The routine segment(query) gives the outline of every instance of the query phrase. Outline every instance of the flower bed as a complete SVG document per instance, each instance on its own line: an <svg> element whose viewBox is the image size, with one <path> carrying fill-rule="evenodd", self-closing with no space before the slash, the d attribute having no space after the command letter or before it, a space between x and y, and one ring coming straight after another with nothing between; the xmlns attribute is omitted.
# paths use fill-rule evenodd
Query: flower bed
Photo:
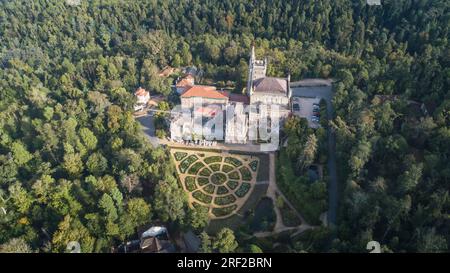
<svg viewBox="0 0 450 273"><path fill-rule="evenodd" d="M239 173L236 171L229 173L228 176L230 179L234 179L236 180L240 179Z"/></svg>
<svg viewBox="0 0 450 273"><path fill-rule="evenodd" d="M231 180L228 180L230 181L226 181L228 182L226 183L229 188L233 190L236 189L239 184L239 182Z"/></svg>
<svg viewBox="0 0 450 273"><path fill-rule="evenodd" d="M210 179L211 183L216 185L220 185L226 182L227 180L226 174L218 172L217 173L213 173L210 177Z"/></svg>
<svg viewBox="0 0 450 273"><path fill-rule="evenodd" d="M213 164L209 165L210 169L213 171L220 171L220 164Z"/></svg>
<svg viewBox="0 0 450 273"><path fill-rule="evenodd" d="M220 217L228 215L232 213L237 207L237 205L233 205L229 206L220 208L213 208L212 211L213 215L217 216L215 217Z"/></svg>
<svg viewBox="0 0 450 273"><path fill-rule="evenodd" d="M205 165L201 162L197 162L195 163L189 168L188 172L189 174L193 174L194 175L198 173L201 168L205 167Z"/></svg>
<svg viewBox="0 0 450 273"><path fill-rule="evenodd" d="M255 160L253 161L249 164L249 165L251 169L255 172L257 171L258 166L258 162L259 161Z"/></svg>
<svg viewBox="0 0 450 273"><path fill-rule="evenodd" d="M236 196L240 197L241 198L245 196L250 189L251 188L251 184L249 183L243 182L235 192Z"/></svg>
<svg viewBox="0 0 450 273"><path fill-rule="evenodd" d="M178 175L185 191L189 193L189 200L190 206L201 208L207 210L213 219L217 217L224 218L233 215L246 201L252 188L255 173L258 172L260 163L259 160L253 157L244 155L224 154L213 152L197 151L178 149L171 149L171 155L177 166Z"/></svg>
<svg viewBox="0 0 450 273"><path fill-rule="evenodd" d="M175 151L174 156L177 161L180 161L187 156L187 153L185 152L176 152Z"/></svg>
<svg viewBox="0 0 450 273"><path fill-rule="evenodd" d="M209 176L211 175L211 171L207 168L204 168L199 174L203 176Z"/></svg>
<svg viewBox="0 0 450 273"><path fill-rule="evenodd" d="M227 205L234 203L236 201L236 197L234 195L230 194L229 195L216 197L214 200L214 202L215 204L220 206Z"/></svg>
<svg viewBox="0 0 450 273"><path fill-rule="evenodd" d="M229 193L229 190L224 186L218 186L218 188L216 194L219 195L223 195Z"/></svg>
<svg viewBox="0 0 450 273"><path fill-rule="evenodd" d="M204 191L209 194L213 194L215 190L215 186L211 184L209 184L204 187L203 188Z"/></svg>
<svg viewBox="0 0 450 273"><path fill-rule="evenodd" d="M222 157L220 156L211 156L206 158L205 157L204 161L207 165L208 164L219 162L222 162Z"/></svg>
<svg viewBox="0 0 450 273"><path fill-rule="evenodd" d="M236 167L238 167L242 165L242 162L239 160L233 157L226 157L225 160L225 162L230 164Z"/></svg>
<svg viewBox="0 0 450 273"><path fill-rule="evenodd" d="M242 176L242 179L248 181L250 181L252 179L252 175L250 171L247 167L241 167L239 170Z"/></svg>
<svg viewBox="0 0 450 273"><path fill-rule="evenodd" d="M201 202L206 204L210 204L212 200L212 198L211 196L204 193L199 190L196 190L192 195L194 198Z"/></svg>
<svg viewBox="0 0 450 273"><path fill-rule="evenodd" d="M222 166L222 171L226 173L228 173L234 170L234 168L232 166L225 164Z"/></svg>
<svg viewBox="0 0 450 273"><path fill-rule="evenodd" d="M200 186L201 186L205 185L209 183L209 178L205 177L199 177L198 176L197 181L199 185Z"/></svg>
<svg viewBox="0 0 450 273"><path fill-rule="evenodd" d="M187 169L188 169L190 165L198 159L198 157L194 155L190 155L180 163L179 168L181 173L185 173Z"/></svg>
<svg viewBox="0 0 450 273"><path fill-rule="evenodd" d="M187 190L191 192L197 189L197 187L195 181L195 177L191 176L187 176L185 179L185 185Z"/></svg>

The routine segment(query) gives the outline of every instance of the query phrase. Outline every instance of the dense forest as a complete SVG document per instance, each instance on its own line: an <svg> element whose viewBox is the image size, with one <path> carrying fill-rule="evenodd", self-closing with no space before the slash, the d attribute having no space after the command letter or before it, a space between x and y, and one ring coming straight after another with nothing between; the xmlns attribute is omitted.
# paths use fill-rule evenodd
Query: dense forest
<svg viewBox="0 0 450 273"><path fill-rule="evenodd" d="M335 79L334 118L328 128L336 132L340 198L337 228L331 232L320 230L285 243L281 251L361 252L370 240L379 240L385 252L429 252L448 251L450 244L450 93L450 49L448 43L450 20L450 2L445 0L384 0L381 6L368 6L365 0L279 0L253 1L237 0L159 0L139 1L101 0L83 1L78 5L56 0L0 1L0 215L0 249L4 251L28 251L57 252L64 251L69 241L80 240L83 252L105 252L134 235L138 227L156 220L172 223L181 228L192 227L200 232L207 223L202 213L188 208L185 195L178 184L166 150L149 146L132 115L133 91L141 85L153 93L170 94L170 81L156 76L166 64L175 67L194 65L203 69L207 77L222 82L231 81L236 92L240 92L246 80L248 55L253 42L256 46L256 55L269 57L269 75L281 76L289 72L294 80L309 77L330 77ZM245 245L238 246L231 231L225 229L214 239L202 232L203 251L248 251Z"/></svg>

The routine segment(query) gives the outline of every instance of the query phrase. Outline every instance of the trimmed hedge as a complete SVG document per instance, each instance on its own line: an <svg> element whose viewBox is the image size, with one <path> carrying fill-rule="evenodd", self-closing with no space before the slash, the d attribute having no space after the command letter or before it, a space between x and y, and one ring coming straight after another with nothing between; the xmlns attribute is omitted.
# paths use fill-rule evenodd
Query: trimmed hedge
<svg viewBox="0 0 450 273"><path fill-rule="evenodd" d="M210 181L215 185L220 185L224 184L227 180L227 176L223 173L218 172L213 174L210 177Z"/></svg>
<svg viewBox="0 0 450 273"><path fill-rule="evenodd" d="M240 177L237 171L235 171L233 172L228 174L229 179L240 179Z"/></svg>
<svg viewBox="0 0 450 273"><path fill-rule="evenodd" d="M216 192L217 195L223 195L229 193L229 190L224 186L218 186L218 188Z"/></svg>
<svg viewBox="0 0 450 273"><path fill-rule="evenodd" d="M236 167L238 167L242 165L242 162L239 160L233 157L226 157L225 160L225 162L230 164Z"/></svg>
<svg viewBox="0 0 450 273"><path fill-rule="evenodd" d="M197 189L197 187L195 181L195 177L191 176L187 176L185 179L185 185L187 190L191 192Z"/></svg>
<svg viewBox="0 0 450 273"><path fill-rule="evenodd" d="M196 190L192 195L194 198L201 202L206 204L210 204L212 200L212 198L211 196L204 193L199 190Z"/></svg>
<svg viewBox="0 0 450 273"><path fill-rule="evenodd" d="M224 164L222 167L222 171L226 173L228 173L234 170L234 167L230 166L231 165Z"/></svg>
<svg viewBox="0 0 450 273"><path fill-rule="evenodd" d="M207 168L206 168L202 169L202 170L199 174L203 176L209 176L211 175L211 171Z"/></svg>
<svg viewBox="0 0 450 273"><path fill-rule="evenodd" d="M216 217L220 217L228 215L232 213L237 207L237 205L233 205L229 206L220 208L214 208L213 207L212 212Z"/></svg>
<svg viewBox="0 0 450 273"><path fill-rule="evenodd" d="M198 174L199 170L204 167L206 166L201 162L197 162L195 163L189 168L188 173L190 174L194 174L192 175Z"/></svg>
<svg viewBox="0 0 450 273"><path fill-rule="evenodd" d="M246 167L241 167L239 170L242 176L242 180L250 181L252 178L252 176L250 170Z"/></svg>
<svg viewBox="0 0 450 273"><path fill-rule="evenodd" d="M204 187L203 188L203 189L206 193L213 194L215 190L215 186L213 184L209 184Z"/></svg>
<svg viewBox="0 0 450 273"><path fill-rule="evenodd" d="M204 159L205 164L206 163L209 164L213 163L222 162L222 157L220 156L211 156Z"/></svg>
<svg viewBox="0 0 450 273"><path fill-rule="evenodd" d="M255 172L257 171L258 166L258 162L259 161L255 160L253 161L249 164L249 165L251 169Z"/></svg>
<svg viewBox="0 0 450 273"><path fill-rule="evenodd" d="M220 171L220 164L212 164L208 166L210 167L212 171Z"/></svg>
<svg viewBox="0 0 450 273"><path fill-rule="evenodd" d="M175 151L174 156L177 161L180 161L187 156L187 153L185 152L176 152Z"/></svg>
<svg viewBox="0 0 450 273"><path fill-rule="evenodd" d="M198 157L194 155L190 155L180 163L179 168L181 173L185 173L186 171L192 163L194 163L198 158Z"/></svg>
<svg viewBox="0 0 450 273"><path fill-rule="evenodd" d="M228 180L230 181L226 181L228 182L226 183L229 188L233 190L236 189L239 184L239 182L231 180Z"/></svg>
<svg viewBox="0 0 450 273"><path fill-rule="evenodd" d="M209 178L205 177L199 177L198 176L197 181L199 185L200 186L201 186L205 185L209 183Z"/></svg>
<svg viewBox="0 0 450 273"><path fill-rule="evenodd" d="M243 182L235 192L236 196L240 197L241 198L245 196L247 194L251 187L251 184L249 183Z"/></svg>
<svg viewBox="0 0 450 273"><path fill-rule="evenodd" d="M223 196L215 197L214 202L215 204L220 206L227 205L234 203L236 201L236 197L234 195L230 194Z"/></svg>

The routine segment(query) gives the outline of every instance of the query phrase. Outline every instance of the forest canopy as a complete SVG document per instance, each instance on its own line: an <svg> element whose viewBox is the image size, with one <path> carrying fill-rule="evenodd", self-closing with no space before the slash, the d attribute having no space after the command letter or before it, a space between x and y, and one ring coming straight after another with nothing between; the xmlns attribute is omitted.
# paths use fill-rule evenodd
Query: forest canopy
<svg viewBox="0 0 450 273"><path fill-rule="evenodd" d="M138 227L156 220L169 221L183 227L191 227L195 221L178 184L166 149L153 149L146 141L132 115L133 93L140 85L154 93L169 95L171 82L156 76L159 70L168 65L176 67L194 65L203 69L208 77L218 81L234 81L236 92L241 92L247 77L247 62L251 45L256 44L256 55L269 57L269 75L280 76L290 73L293 79L320 77L335 79L334 118L329 126L336 132L340 199L336 238L324 236L328 244L319 244L308 251L364 251L367 241L378 240L388 252L429 252L448 251L450 242L450 121L450 51L448 43L450 19L450 2L445 0L386 0L379 6L368 6L365 0L184 1L180 0L127 1L111 0L80 1L80 5L69 5L66 1L48 0L12 0L0 2L0 205L0 249L21 251L62 252L69 241L80 240L83 252L104 252L134 235ZM293 242L285 251L305 251L302 242ZM236 249L234 238L227 229L224 236L233 238L232 247L216 244L219 249Z"/></svg>

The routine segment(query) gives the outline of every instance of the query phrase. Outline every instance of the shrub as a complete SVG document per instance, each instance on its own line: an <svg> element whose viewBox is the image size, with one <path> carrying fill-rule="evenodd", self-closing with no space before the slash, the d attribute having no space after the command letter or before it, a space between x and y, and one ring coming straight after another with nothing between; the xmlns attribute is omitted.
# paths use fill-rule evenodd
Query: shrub
<svg viewBox="0 0 450 273"><path fill-rule="evenodd" d="M210 167L212 171L220 171L220 164L213 164L208 166Z"/></svg>
<svg viewBox="0 0 450 273"><path fill-rule="evenodd" d="M240 179L239 173L236 171L233 172L228 174L228 177L231 179Z"/></svg>
<svg viewBox="0 0 450 273"><path fill-rule="evenodd" d="M200 173L200 175L204 176L208 176L211 175L211 171L207 168L204 168Z"/></svg>
<svg viewBox="0 0 450 273"><path fill-rule="evenodd" d="M237 205L233 205L229 206L220 208L214 208L213 207L212 212L216 217L220 217L228 215L232 213L237 207Z"/></svg>
<svg viewBox="0 0 450 273"><path fill-rule="evenodd" d="M255 160L253 161L249 164L249 165L251 169L255 172L257 171L258 166L258 162L259 161Z"/></svg>
<svg viewBox="0 0 450 273"><path fill-rule="evenodd" d="M232 166L225 164L222 166L222 171L226 173L228 173L234 170L234 168Z"/></svg>
<svg viewBox="0 0 450 273"><path fill-rule="evenodd" d="M252 177L250 170L246 167L241 167L239 170L242 176L242 179L248 181L249 181L253 178Z"/></svg>
<svg viewBox="0 0 450 273"><path fill-rule="evenodd" d="M216 193L219 195L223 195L229 193L229 190L224 186L219 186Z"/></svg>
<svg viewBox="0 0 450 273"><path fill-rule="evenodd" d="M228 182L226 183L229 188L233 190L236 189L239 184L239 182L231 180L228 180L230 181L226 181Z"/></svg>
<svg viewBox="0 0 450 273"><path fill-rule="evenodd" d="M250 183L243 182L235 192L236 196L240 197L244 197L247 193L251 187Z"/></svg>
<svg viewBox="0 0 450 273"><path fill-rule="evenodd" d="M212 198L211 196L204 193L199 190L196 190L192 195L194 198L201 202L206 204L210 204L212 200Z"/></svg>
<svg viewBox="0 0 450 273"><path fill-rule="evenodd" d="M209 179L205 177L199 177L198 176L197 181L199 185L200 186L201 186L205 185L209 183Z"/></svg>
<svg viewBox="0 0 450 273"><path fill-rule="evenodd" d="M198 159L198 157L194 155L190 155L180 163L179 168L181 173L185 173L187 169L190 165Z"/></svg>
<svg viewBox="0 0 450 273"><path fill-rule="evenodd" d="M211 184L207 184L209 185L206 185L203 189L206 193L213 194L215 190L215 186Z"/></svg>
<svg viewBox="0 0 450 273"><path fill-rule="evenodd" d="M174 156L177 161L180 161L187 156L187 153L185 152L176 152L175 151Z"/></svg>
<svg viewBox="0 0 450 273"><path fill-rule="evenodd" d="M195 177L191 176L187 176L185 179L185 185L187 190L191 192L197 189L197 187L195 181Z"/></svg>
<svg viewBox="0 0 450 273"><path fill-rule="evenodd" d="M225 160L225 162L237 167L241 166L242 164L243 163L239 160L233 157L226 157Z"/></svg>
<svg viewBox="0 0 450 273"><path fill-rule="evenodd" d="M166 136L166 132L164 130L160 129L156 129L155 133L156 137L160 139L164 139Z"/></svg>
<svg viewBox="0 0 450 273"><path fill-rule="evenodd" d="M189 174L197 174L201 168L203 168L205 165L201 162L197 162L193 165L192 165L188 171Z"/></svg>
<svg viewBox="0 0 450 273"><path fill-rule="evenodd" d="M192 205L194 208L198 208L205 209L207 211L210 209L206 206L200 204L200 203L194 201L193 200Z"/></svg>
<svg viewBox="0 0 450 273"><path fill-rule="evenodd" d="M211 163L222 162L222 157L220 156L211 156L204 159L205 164L206 163L209 164Z"/></svg>
<svg viewBox="0 0 450 273"><path fill-rule="evenodd" d="M223 173L215 173L210 176L211 183L212 183L216 185L220 185L226 182L227 178L225 174Z"/></svg>
<svg viewBox="0 0 450 273"><path fill-rule="evenodd" d="M236 201L236 197L234 195L230 194L229 195L223 196L219 196L214 199L214 202L215 204L220 206L227 205L234 203Z"/></svg>

